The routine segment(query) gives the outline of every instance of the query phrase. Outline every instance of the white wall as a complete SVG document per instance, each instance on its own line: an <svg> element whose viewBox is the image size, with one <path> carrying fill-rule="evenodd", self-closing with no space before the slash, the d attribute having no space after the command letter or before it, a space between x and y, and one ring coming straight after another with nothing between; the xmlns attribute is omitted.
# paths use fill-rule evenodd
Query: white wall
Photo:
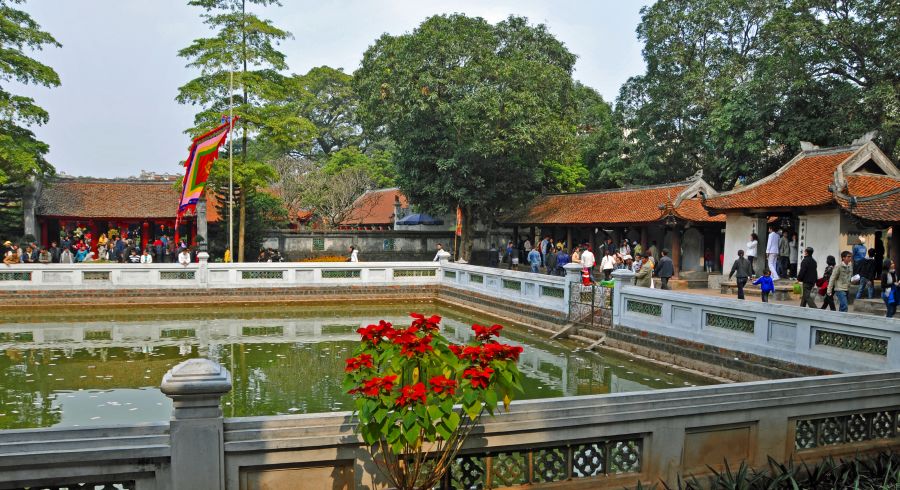
<svg viewBox="0 0 900 490"><path fill-rule="evenodd" d="M746 245L750 238L750 234L754 232L753 226L755 218L743 215L742 213L737 212L726 214L725 240L724 249L724 271L730 271L731 265L737 257L737 251L746 249ZM757 231L755 232L760 235L760 242L757 249L757 257L764 256L765 244L765 229L761 232ZM758 260L756 264L761 264Z"/></svg>
<svg viewBox="0 0 900 490"><path fill-rule="evenodd" d="M812 211L804 215L807 225L805 245L813 247L814 251L814 257L817 261L819 274L824 273L827 256L833 255L838 262L841 250L849 250L850 247L846 246L846 238L841 239L841 222L840 211L834 209L830 210Z"/></svg>

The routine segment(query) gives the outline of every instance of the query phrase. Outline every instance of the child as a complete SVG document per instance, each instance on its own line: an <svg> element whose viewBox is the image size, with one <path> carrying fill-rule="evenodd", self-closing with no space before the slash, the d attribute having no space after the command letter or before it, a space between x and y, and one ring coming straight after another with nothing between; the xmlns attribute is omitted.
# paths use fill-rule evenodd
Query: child
<svg viewBox="0 0 900 490"><path fill-rule="evenodd" d="M771 271L767 269L762 277L761 276L756 280L752 283L755 285L759 284L761 286L761 290L762 302L767 302L768 297L769 293L774 292L774 283L771 277Z"/></svg>

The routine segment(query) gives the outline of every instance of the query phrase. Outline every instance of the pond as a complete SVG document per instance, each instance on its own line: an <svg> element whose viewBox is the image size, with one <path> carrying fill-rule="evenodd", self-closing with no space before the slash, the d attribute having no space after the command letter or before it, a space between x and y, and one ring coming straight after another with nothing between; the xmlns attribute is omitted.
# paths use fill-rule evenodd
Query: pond
<svg viewBox="0 0 900 490"><path fill-rule="evenodd" d="M463 343L471 338L471 323L506 325L502 341L524 347L520 362L525 391L518 399L530 399L666 388L706 384L712 381L665 370L625 357L578 351L575 342L547 340L527 327L432 303L421 304L276 306L226 305L203 308L71 308L48 311L6 311L0 315L0 429L125 424L169 420L172 402L157 389L164 373L183 359L201 356L218 361L231 371L235 388L221 400L226 417L236 417L352 410L351 399L340 389L345 361L359 341L355 329L384 319L399 325L408 324L408 312L415 311L443 316L442 329L450 339Z"/></svg>

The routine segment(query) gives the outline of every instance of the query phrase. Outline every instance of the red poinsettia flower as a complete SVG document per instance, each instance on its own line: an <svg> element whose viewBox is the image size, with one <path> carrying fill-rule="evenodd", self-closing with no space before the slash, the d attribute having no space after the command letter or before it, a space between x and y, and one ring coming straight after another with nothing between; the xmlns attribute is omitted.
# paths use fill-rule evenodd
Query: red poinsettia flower
<svg viewBox="0 0 900 490"><path fill-rule="evenodd" d="M397 399L395 403L398 406L407 406L414 403L425 403L426 399L426 390L425 385L421 382L411 385L401 387L401 394Z"/></svg>
<svg viewBox="0 0 900 490"><path fill-rule="evenodd" d="M477 338L482 341L487 341L493 336L499 337L503 326L496 324L490 327L486 327L476 324L472 325L472 329L475 333Z"/></svg>
<svg viewBox="0 0 900 490"><path fill-rule="evenodd" d="M482 355L482 348L478 346L465 346L460 354L458 354L458 358L465 360L468 360L472 362L478 362Z"/></svg>
<svg viewBox="0 0 900 490"><path fill-rule="evenodd" d="M375 377L363 381L363 385L360 387L349 391L348 394L356 394L361 393L368 397L376 397L383 393L386 394L393 390L393 384L397 377L395 374L382 377Z"/></svg>
<svg viewBox="0 0 900 490"><path fill-rule="evenodd" d="M432 336L429 334L421 338L414 336L408 342L401 344L401 350L400 354L410 358L418 354L420 355L434 350L433 346L429 344L432 340Z"/></svg>
<svg viewBox="0 0 900 490"><path fill-rule="evenodd" d="M489 383L490 378L494 371L489 367L485 367L484 369L470 368L466 369L463 374L463 378L470 380L472 387L476 389L483 388L487 388Z"/></svg>
<svg viewBox="0 0 900 490"><path fill-rule="evenodd" d="M434 315L428 318L421 314L417 313L411 313L410 316L414 319L411 325L412 326L425 331L438 331L441 318L440 316Z"/></svg>
<svg viewBox="0 0 900 490"><path fill-rule="evenodd" d="M345 372L351 372L356 371L362 368L373 368L373 358L371 355L363 353L356 357L347 359L346 362Z"/></svg>
<svg viewBox="0 0 900 490"><path fill-rule="evenodd" d="M442 375L431 377L429 381L432 391L437 394L445 394L452 395L454 394L458 383L455 380L449 379Z"/></svg>
<svg viewBox="0 0 900 490"><path fill-rule="evenodd" d="M463 347L459 345L455 344L449 344L448 347L458 358L462 355L463 349Z"/></svg>
<svg viewBox="0 0 900 490"><path fill-rule="evenodd" d="M519 346L504 345L505 349L504 358L508 360L518 361L520 355L523 351L523 347Z"/></svg>
<svg viewBox="0 0 900 490"><path fill-rule="evenodd" d="M371 342L373 345L377 345L384 337L390 338L394 330L392 324L383 320L382 320L376 325L369 325L366 327L358 329L357 331L361 336L363 341Z"/></svg>

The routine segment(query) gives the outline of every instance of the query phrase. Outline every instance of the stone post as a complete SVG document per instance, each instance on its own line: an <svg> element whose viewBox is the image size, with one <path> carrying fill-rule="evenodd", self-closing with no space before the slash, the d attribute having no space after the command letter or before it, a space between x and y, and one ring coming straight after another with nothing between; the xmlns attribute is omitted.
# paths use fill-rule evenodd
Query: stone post
<svg viewBox="0 0 900 490"><path fill-rule="evenodd" d="M196 203L196 226L197 242L199 251L204 252L208 250L207 216L207 202L205 197L203 197Z"/></svg>
<svg viewBox="0 0 900 490"><path fill-rule="evenodd" d="M574 285L581 283L581 276L582 268L580 264L576 263L569 263L564 266L566 283L565 294L565 298L567 303L567 307L571 309L573 289L575 291ZM568 315L571 315L571 311L568 311Z"/></svg>
<svg viewBox="0 0 900 490"><path fill-rule="evenodd" d="M614 327L619 324L623 306L621 298L622 290L625 285L633 285L634 281L635 273L627 269L619 269L613 271L612 278L614 282L612 307L613 311L613 325Z"/></svg>
<svg viewBox="0 0 900 490"><path fill-rule="evenodd" d="M23 198L23 226L25 235L32 235L35 241L41 240L41 236L38 231L36 216L36 209L38 200L42 190L42 184L32 177L30 185L26 186ZM42 246L47 246L49 244L41 243Z"/></svg>
<svg viewBox="0 0 900 490"><path fill-rule="evenodd" d="M197 254L199 266L198 267L196 279L201 287L208 287L208 278L209 274L208 269L208 263L209 255L207 251L202 251Z"/></svg>
<svg viewBox="0 0 900 490"><path fill-rule="evenodd" d="M174 409L170 425L171 465L172 490L217 490L225 488L224 442L223 435L223 416L220 406L220 398L232 389L232 379L230 373L223 367L209 359L188 359L175 366L163 377L160 390L174 401Z"/></svg>

